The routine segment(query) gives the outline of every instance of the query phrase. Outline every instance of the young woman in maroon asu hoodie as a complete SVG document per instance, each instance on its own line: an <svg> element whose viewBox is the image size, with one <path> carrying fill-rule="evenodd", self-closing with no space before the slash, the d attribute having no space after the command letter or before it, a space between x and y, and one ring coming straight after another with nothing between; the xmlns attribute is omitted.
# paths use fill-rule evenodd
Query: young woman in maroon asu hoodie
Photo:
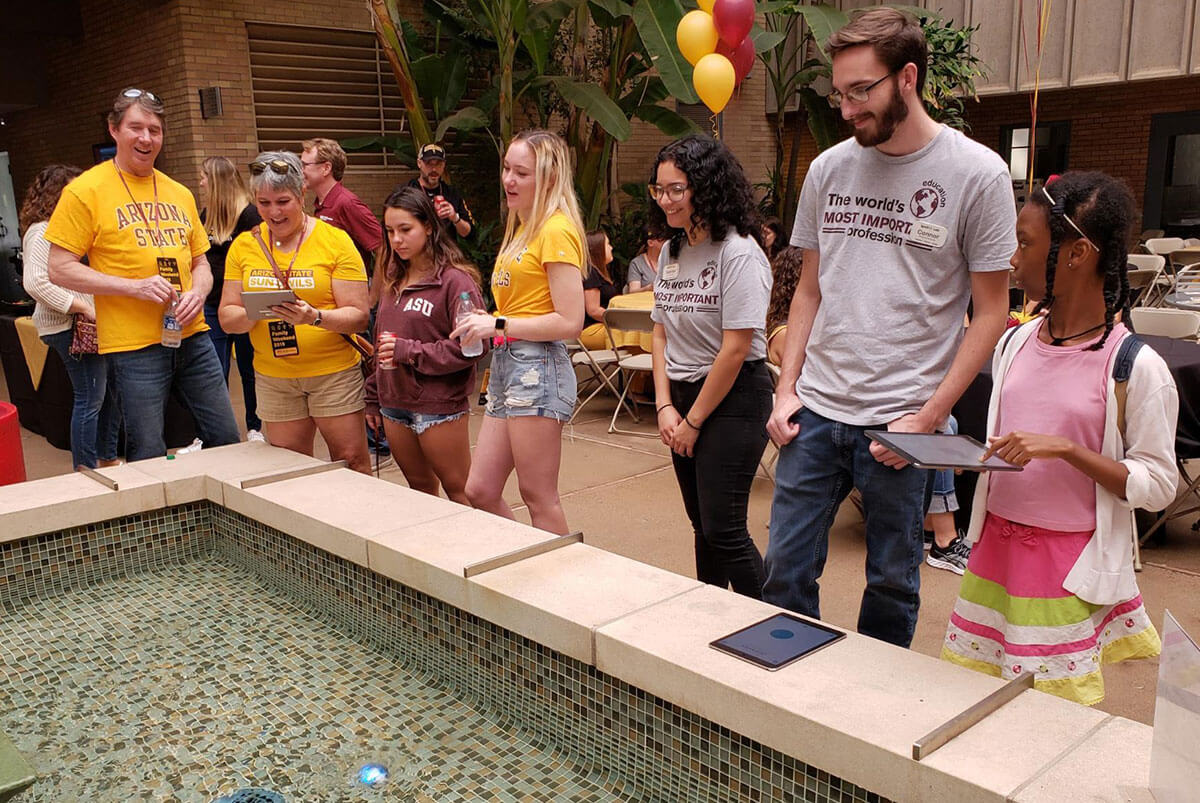
<svg viewBox="0 0 1200 803"><path fill-rule="evenodd" d="M480 275L438 224L434 207L423 191L407 187L393 193L385 202L384 221L388 236L379 274L382 285L376 324L377 337L376 370L366 385L367 421L376 431L382 422L395 459L413 489L437 496L440 485L451 500L469 505L464 490L470 466L468 422L469 397L475 386L475 364L480 357L463 357L461 343L450 338L460 295L467 292L476 310L484 308L479 288Z"/></svg>

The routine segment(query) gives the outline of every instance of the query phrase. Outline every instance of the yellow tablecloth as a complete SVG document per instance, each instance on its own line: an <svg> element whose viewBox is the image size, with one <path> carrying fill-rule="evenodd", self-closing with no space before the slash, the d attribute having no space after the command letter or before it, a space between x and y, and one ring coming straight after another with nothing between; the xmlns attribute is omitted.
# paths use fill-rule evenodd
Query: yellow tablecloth
<svg viewBox="0 0 1200 803"><path fill-rule="evenodd" d="M15 319L14 324L26 361L34 390L39 387L49 347L40 339L31 315Z"/></svg>
<svg viewBox="0 0 1200 803"><path fill-rule="evenodd" d="M649 291L643 291L614 296L609 303L609 308L649 310L653 308L654 302L653 293ZM653 335L648 332L637 332L618 330L611 330L616 347L638 346L648 353L652 350Z"/></svg>

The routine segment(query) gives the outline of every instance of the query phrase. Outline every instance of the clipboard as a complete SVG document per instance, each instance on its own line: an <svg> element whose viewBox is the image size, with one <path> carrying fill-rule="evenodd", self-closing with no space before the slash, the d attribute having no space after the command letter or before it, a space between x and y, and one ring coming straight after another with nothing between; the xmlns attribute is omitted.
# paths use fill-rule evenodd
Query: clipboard
<svg viewBox="0 0 1200 803"><path fill-rule="evenodd" d="M292 290L267 290L265 291L243 291L242 296L248 319L253 320L263 320L276 319L279 317L271 311L270 307L298 299Z"/></svg>
<svg viewBox="0 0 1200 803"><path fill-rule="evenodd" d="M994 455L982 463L978 460L986 450L986 446L967 435L957 434L892 432L884 430L869 430L865 433L868 438L881 444L905 459L917 468L928 469L951 469L971 471L1023 471L1022 467L1013 465Z"/></svg>
<svg viewBox="0 0 1200 803"><path fill-rule="evenodd" d="M787 613L779 613L714 641L708 646L770 671L775 671L846 637L845 633L817 622L805 620Z"/></svg>

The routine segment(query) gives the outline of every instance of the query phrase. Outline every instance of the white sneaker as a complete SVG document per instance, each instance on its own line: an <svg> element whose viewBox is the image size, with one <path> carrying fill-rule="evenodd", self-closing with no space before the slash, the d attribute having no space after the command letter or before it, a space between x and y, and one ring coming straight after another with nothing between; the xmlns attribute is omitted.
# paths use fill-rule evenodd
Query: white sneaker
<svg viewBox="0 0 1200 803"><path fill-rule="evenodd" d="M247 430L246 439L247 442L266 442L265 436L260 431L255 429Z"/></svg>

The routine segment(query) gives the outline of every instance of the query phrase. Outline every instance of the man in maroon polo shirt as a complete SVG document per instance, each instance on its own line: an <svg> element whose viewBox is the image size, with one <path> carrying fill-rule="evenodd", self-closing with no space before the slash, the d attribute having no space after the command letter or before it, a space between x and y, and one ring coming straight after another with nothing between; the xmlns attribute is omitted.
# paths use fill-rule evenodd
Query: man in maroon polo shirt
<svg viewBox="0 0 1200 803"><path fill-rule="evenodd" d="M345 152L336 141L324 138L316 138L303 141L301 158L306 188L315 194L314 212L315 216L347 232L359 251L370 276L373 266L373 255L383 240L381 224L366 204L341 183L347 162Z"/></svg>

